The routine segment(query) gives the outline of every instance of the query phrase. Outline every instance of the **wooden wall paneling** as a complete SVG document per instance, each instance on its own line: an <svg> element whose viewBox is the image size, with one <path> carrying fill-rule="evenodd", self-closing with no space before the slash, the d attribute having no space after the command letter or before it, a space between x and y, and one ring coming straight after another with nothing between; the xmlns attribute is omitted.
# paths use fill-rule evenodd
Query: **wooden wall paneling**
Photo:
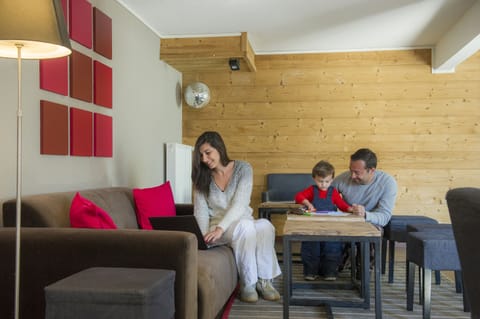
<svg viewBox="0 0 480 319"><path fill-rule="evenodd" d="M261 193L265 188L265 175L274 172L309 172L317 160L326 159L334 165L338 174L348 169L349 155L361 147L371 147L379 157L379 168L392 174L398 182L398 196L394 214L415 214L433 217L442 222L450 222L444 196L450 188L466 186L478 187L480 179L480 53L476 54L460 65L454 74L431 74L430 50L417 50L320 54L260 55L255 56L257 72L183 72L183 82L202 81L210 87L212 96L210 104L202 109L183 108L183 143L193 144L197 136L207 129L217 129L225 139L231 157L245 159L254 167L254 184L251 204L256 211L261 199ZM282 227L284 216L274 216L274 223L278 232Z"/></svg>
<svg viewBox="0 0 480 319"><path fill-rule="evenodd" d="M211 96L216 96L217 102L258 102L267 100L272 102L303 101L318 101L320 96L323 100L344 101L367 100L394 99L406 99L410 100L435 98L438 99L465 98L480 99L480 94L477 89L480 85L480 81L461 81L463 82L445 83L414 83L410 84L386 83L356 84L327 84L296 86L279 86L263 87L261 91L257 87L245 86L240 90L233 86L223 87L210 86Z"/></svg>
<svg viewBox="0 0 480 319"><path fill-rule="evenodd" d="M474 106L480 105L480 99L467 99L460 97L459 98L447 99L403 100L392 99L388 100L344 101L334 101L324 100L316 101L274 102L246 102L222 103L210 102L207 108L183 113L183 121L207 119L260 119L264 118L271 119L310 118L368 118L376 116L384 119L405 117L416 118L443 117L447 118L451 115L453 110L462 116L470 116L474 118L480 116L480 108Z"/></svg>
<svg viewBox="0 0 480 319"><path fill-rule="evenodd" d="M307 135L326 136L333 135L338 133L338 128L345 124L345 119L330 118L310 119L274 119L270 120L265 118L261 119L228 119L212 121L207 119L203 120L187 121L185 127L186 131L200 135L203 131L207 121L209 125L216 130L228 130L239 135L272 136L303 136ZM480 133L480 128L475 118L471 117L435 117L413 118L399 118L401 119L376 117L368 118L360 118L352 121L349 132L344 132L343 136L370 135L410 135L465 134ZM387 138L396 138L392 136Z"/></svg>

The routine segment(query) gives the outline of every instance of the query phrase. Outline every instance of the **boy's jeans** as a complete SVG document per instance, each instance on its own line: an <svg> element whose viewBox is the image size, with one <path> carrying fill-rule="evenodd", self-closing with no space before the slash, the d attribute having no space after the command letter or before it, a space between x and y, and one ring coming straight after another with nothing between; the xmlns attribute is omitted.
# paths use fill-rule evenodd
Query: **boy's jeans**
<svg viewBox="0 0 480 319"><path fill-rule="evenodd" d="M301 252L302 262L304 267L303 271L304 275L314 275L337 274L337 268L341 259L343 250L343 243L339 242L302 242L301 247Z"/></svg>

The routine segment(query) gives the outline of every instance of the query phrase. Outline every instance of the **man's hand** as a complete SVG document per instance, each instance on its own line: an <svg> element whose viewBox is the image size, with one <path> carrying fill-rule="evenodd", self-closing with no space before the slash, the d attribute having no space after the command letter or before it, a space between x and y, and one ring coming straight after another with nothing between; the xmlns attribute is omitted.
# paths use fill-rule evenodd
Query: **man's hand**
<svg viewBox="0 0 480 319"><path fill-rule="evenodd" d="M360 216L366 218L366 211L364 206L363 205L353 204L352 207L352 214Z"/></svg>
<svg viewBox="0 0 480 319"><path fill-rule="evenodd" d="M219 239L223 235L224 231L222 228L217 226L213 231L207 233L204 237L205 242L208 243L212 243Z"/></svg>

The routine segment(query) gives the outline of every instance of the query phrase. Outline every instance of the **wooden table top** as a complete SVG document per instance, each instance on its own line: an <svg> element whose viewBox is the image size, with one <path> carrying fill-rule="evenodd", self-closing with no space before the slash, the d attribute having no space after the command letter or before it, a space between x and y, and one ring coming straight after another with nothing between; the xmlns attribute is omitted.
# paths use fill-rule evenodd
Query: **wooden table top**
<svg viewBox="0 0 480 319"><path fill-rule="evenodd" d="M293 201L273 201L269 202L263 202L259 204L259 208L283 208L290 209L299 208L303 206L304 205L298 204L297 204Z"/></svg>
<svg viewBox="0 0 480 319"><path fill-rule="evenodd" d="M309 235L332 236L351 236L374 237L380 237L382 232L368 222L353 222L331 221L322 221L312 222L308 220L299 220L287 219L284 226L283 235Z"/></svg>
<svg viewBox="0 0 480 319"><path fill-rule="evenodd" d="M328 215L330 214L314 215L310 216L306 215L288 214L287 216L287 220L297 220L311 222L358 222L365 223L365 219L360 216L347 213L349 215ZM339 214L343 214L342 212L338 212Z"/></svg>

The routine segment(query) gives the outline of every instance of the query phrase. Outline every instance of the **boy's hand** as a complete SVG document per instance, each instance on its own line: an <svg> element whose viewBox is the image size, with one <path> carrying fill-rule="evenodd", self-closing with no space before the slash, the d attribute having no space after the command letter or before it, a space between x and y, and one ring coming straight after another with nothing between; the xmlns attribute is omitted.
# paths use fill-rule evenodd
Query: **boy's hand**
<svg viewBox="0 0 480 319"><path fill-rule="evenodd" d="M309 200L306 199L301 203L305 206L306 210L312 212L312 211L316 211L315 207L313 205Z"/></svg>

